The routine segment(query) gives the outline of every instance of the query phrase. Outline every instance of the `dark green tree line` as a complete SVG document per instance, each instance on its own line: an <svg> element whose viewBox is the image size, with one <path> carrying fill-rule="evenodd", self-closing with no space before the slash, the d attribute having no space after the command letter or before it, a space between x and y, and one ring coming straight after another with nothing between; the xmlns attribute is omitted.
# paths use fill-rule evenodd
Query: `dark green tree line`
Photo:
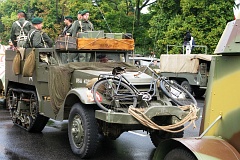
<svg viewBox="0 0 240 160"><path fill-rule="evenodd" d="M153 51L159 56L161 54L166 53L166 45L177 45L181 46L183 42L183 37L186 31L189 30L195 39L197 45L206 45L208 48L208 53L212 54L223 31L227 22L233 20L233 14L232 9L234 2L221 0L214 0L210 1L204 0L195 1L189 0L158 0L154 1L146 0L96 0L97 6L90 0L85 1L65 0L0 0L0 36L6 44L9 38L11 25L16 19L16 14L19 9L22 9L26 11L29 19L38 16L44 18L44 30L54 39L60 34L64 26L63 21L64 16L70 15L77 19L77 12L80 10L87 9L91 11L90 18L96 30L103 30L106 32L115 32L132 33L135 40L136 51L134 52L146 55ZM181 53L181 48L173 47L169 52L174 54ZM144 7L148 6L150 12L146 14L141 13ZM194 49L194 53L199 53L200 51Z"/></svg>
<svg viewBox="0 0 240 160"><path fill-rule="evenodd" d="M151 27L149 34L151 38L156 40L154 44L159 54L166 53L166 45L177 45L181 46L183 43L183 37L186 31L189 30L194 38L197 45L206 45L208 48L208 53L212 54L226 25L229 21L233 20L233 13L232 8L234 2L221 0L206 1L206 0L193 1L189 0L167 0L159 0L152 8L153 17L150 21ZM175 54L182 52L182 48L173 47L170 53ZM194 53L199 50L194 49Z"/></svg>

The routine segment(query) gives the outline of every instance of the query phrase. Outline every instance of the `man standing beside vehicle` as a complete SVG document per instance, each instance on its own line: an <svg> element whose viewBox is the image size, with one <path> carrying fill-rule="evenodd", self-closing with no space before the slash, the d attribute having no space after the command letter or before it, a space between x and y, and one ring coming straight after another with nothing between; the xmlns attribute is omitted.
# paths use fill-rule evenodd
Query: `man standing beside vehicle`
<svg viewBox="0 0 240 160"><path fill-rule="evenodd" d="M10 38L13 43L14 47L23 47L25 42L26 42L27 35L30 30L31 30L32 26L31 22L27 21L26 18L26 14L23 10L19 10L17 16L18 20L13 23L12 26L11 30L11 34Z"/></svg>

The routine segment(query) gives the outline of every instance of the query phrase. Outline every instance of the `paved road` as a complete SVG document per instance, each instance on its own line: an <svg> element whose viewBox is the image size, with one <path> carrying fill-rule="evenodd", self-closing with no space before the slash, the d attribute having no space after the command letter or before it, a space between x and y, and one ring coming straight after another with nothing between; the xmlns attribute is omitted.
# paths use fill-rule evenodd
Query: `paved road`
<svg viewBox="0 0 240 160"><path fill-rule="evenodd" d="M8 111L0 108L0 159L3 160L43 160L47 159L50 160L76 160L81 158L75 156L72 152L68 141L68 137L66 127L66 122L60 123L56 123L51 126L46 126L42 132L43 133L29 133L12 124ZM122 160L126 159L131 160L151 160L154 153L155 148L151 142L150 138L146 132L138 131L133 132L127 132L122 134L118 139L114 141L105 139L101 139L99 147L95 156L94 160L112 160L114 156L114 160ZM197 122L197 129L188 128L185 132L184 137L197 136L201 118ZM199 106L202 108L204 100L198 100Z"/></svg>

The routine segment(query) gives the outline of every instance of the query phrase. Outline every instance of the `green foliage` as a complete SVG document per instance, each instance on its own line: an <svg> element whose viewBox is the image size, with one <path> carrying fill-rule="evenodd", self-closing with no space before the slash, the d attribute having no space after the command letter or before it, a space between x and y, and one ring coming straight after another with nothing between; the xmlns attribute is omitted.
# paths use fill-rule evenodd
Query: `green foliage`
<svg viewBox="0 0 240 160"><path fill-rule="evenodd" d="M196 1L188 0L179 0L180 4L170 2L166 4L165 0L159 0L155 7L152 13L160 13L155 15L150 21L151 28L149 31L149 36L153 38L155 36L156 41L155 42L156 48L159 54L167 53L167 50L166 45L175 45L179 47L169 47L168 53L175 54L181 53L182 51L181 45L183 44L183 37L186 31L189 30L194 38L197 45L208 46L208 54L212 54L218 42L225 27L227 22L232 20L233 16L232 8L233 2L221 0L216 0L210 1L200 0ZM195 48L193 53L203 53L205 52L204 48L200 49Z"/></svg>
<svg viewBox="0 0 240 160"><path fill-rule="evenodd" d="M194 38L197 45L206 45L208 48L208 53L212 54L224 29L227 22L233 19L232 7L234 2L222 0L214 0L210 1L202 0L195 1L189 0L157 0L149 6L150 13L146 14L141 13L142 8L147 5L148 0L96 0L98 6L94 6L91 0L84 1L66 0L0 0L0 31L1 37L6 44L9 38L12 23L17 19L16 15L18 10L22 9L27 12L29 20L33 17L42 17L44 20L44 30L54 39L59 35L64 27L63 20L64 16L69 15L73 16L76 21L77 17L77 12L80 10L86 9L90 10L90 20L94 25L95 30L103 30L106 32L119 32L132 33L135 40L135 52L138 54L148 55L152 50L156 53L158 58L162 54L167 52L167 45L175 45L180 47L168 46L169 53L174 54L182 53L183 36L188 29ZM196 48L192 51L195 53L201 53L205 52L204 48Z"/></svg>

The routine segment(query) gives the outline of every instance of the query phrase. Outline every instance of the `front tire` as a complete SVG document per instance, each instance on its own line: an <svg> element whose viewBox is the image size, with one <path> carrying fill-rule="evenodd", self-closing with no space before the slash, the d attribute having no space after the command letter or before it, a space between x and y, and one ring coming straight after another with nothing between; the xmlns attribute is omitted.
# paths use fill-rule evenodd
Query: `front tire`
<svg viewBox="0 0 240 160"><path fill-rule="evenodd" d="M152 142L155 147L158 147L159 143L160 143L165 140L172 138L182 138L184 134L184 131L179 132L175 133L168 132L161 130L155 130L151 132L150 133L150 137ZM175 130L181 129L185 126L182 126L178 128Z"/></svg>
<svg viewBox="0 0 240 160"><path fill-rule="evenodd" d="M93 156L96 151L98 142L98 130L94 112L93 108L87 107L79 103L75 103L77 104L74 104L70 112L69 118L68 129L68 135L71 148L73 152L73 153L78 155L82 158L89 158Z"/></svg>
<svg viewBox="0 0 240 160"><path fill-rule="evenodd" d="M195 96L199 98L200 98L204 95L206 90L205 89L195 88L194 91Z"/></svg>
<svg viewBox="0 0 240 160"><path fill-rule="evenodd" d="M167 154L164 159L165 160L197 160L196 156L192 153L186 149L182 148L178 148L174 149Z"/></svg>

